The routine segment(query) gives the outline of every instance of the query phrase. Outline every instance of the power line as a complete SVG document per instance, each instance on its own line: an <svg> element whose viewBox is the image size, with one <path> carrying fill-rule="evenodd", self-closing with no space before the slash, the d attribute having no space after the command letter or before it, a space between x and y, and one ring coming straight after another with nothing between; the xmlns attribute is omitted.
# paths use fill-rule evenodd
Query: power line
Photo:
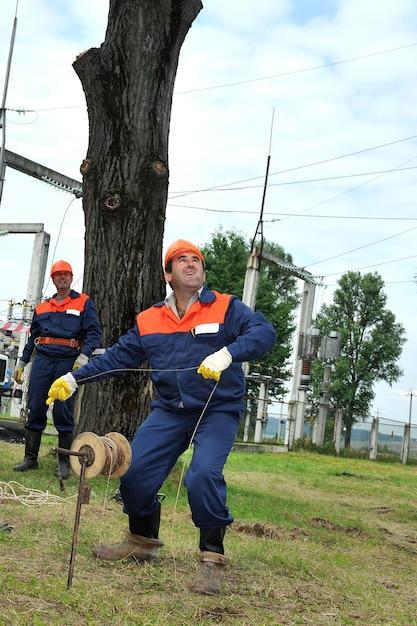
<svg viewBox="0 0 417 626"><path fill-rule="evenodd" d="M289 185L311 183L328 181L341 179L352 178L363 176L368 176L378 174L384 174L396 172L412 170L417 169L417 165L404 168L392 168L387 170L383 170L368 172L357 173L342 175L325 177L313 179L308 179L293 181L289 181L277 183L271 183L270 186L284 186Z"/></svg>
<svg viewBox="0 0 417 626"><path fill-rule="evenodd" d="M384 221L417 221L417 217L374 217L368 216L326 215L314 215L310 214L306 216L300 213L295 214L285 213L280 213L279 216L290 217L301 217L304 219L309 218L332 219L357 220ZM276 220L270 220L273 221L278 221Z"/></svg>
<svg viewBox="0 0 417 626"><path fill-rule="evenodd" d="M365 59L406 49L417 45L417 41L409 44L359 56L315 66L284 72L278 74L239 81L218 85L187 90L179 92L174 91L174 96L203 91L226 88L256 82L271 80L282 77L319 70L325 68ZM25 113L45 112L70 109L79 108L86 108L86 104L81 105L73 105L40 109L6 109L20 114Z"/></svg>
<svg viewBox="0 0 417 626"><path fill-rule="evenodd" d="M402 235L417 229L417 227L412 228L371 243L365 245L316 262L311 263L305 266L306 268L311 266L329 261L342 256L345 256L359 250L364 249L385 241ZM314 217L328 219L347 219L370 220L385 221L383 220L416 221L416 217L411 218L379 217L347 216L310 216L307 217ZM196 210L202 210L210 212L236 214L257 214L257 211L228 210L214 209L183 205L173 205L169 204L168 206L172 206L180 208L186 208ZM393 263L399 261L412 258L417 255L393 260L378 264L374 264L365 267L371 267L389 263ZM324 275L324 277L341 274L346 272L334 272L336 273ZM301 217L301 215L285 214L279 214L282 215L289 215L292 217ZM263 215L273 215L275 214L266 212ZM400 281L403 282L415 282L413 281ZM359 270L365 268L357 268Z"/></svg>
<svg viewBox="0 0 417 626"><path fill-rule="evenodd" d="M402 235L410 232L417 229L417 226L412 228L379 240L350 250L348 252L344 252L322 260L321 261L317 261L305 266L305 267L309 267L332 260L360 250L365 249L388 240Z"/></svg>
<svg viewBox="0 0 417 626"><path fill-rule="evenodd" d="M305 216L300 213L288 213L265 211L263 216L280 216L275 219L268 220L271 222L280 221L280 217L297 217L321 219L367 220L372 221L417 221L417 217L402 217L398 216L394 217L383 217L379 216L375 217L367 216L337 215L309 215ZM168 203L167 206L177 208L204 211L211 213L233 214L252 215L258 214L258 210L228 209L220 209L191 205L187 205Z"/></svg>
<svg viewBox="0 0 417 626"><path fill-rule="evenodd" d="M411 166L409 167L399 168L397 167L386 170L348 174L310 179L305 179L290 181L285 181L277 183L269 183L268 187L279 186L295 185L302 184L320 182L352 178L364 176L381 175L396 172L407 171L417 169L417 166ZM192 191L183 193L182 195L190 195L194 193L199 193L209 191L220 191L224 192L237 191L241 191L249 189L256 189L261 187L263 185L251 185L240 187L233 187L225 188L217 187L210 189L205 189L198 191ZM183 196L174 196L174 198L181 197Z"/></svg>
<svg viewBox="0 0 417 626"><path fill-rule="evenodd" d="M353 270L349 270L337 272L332 273L324 275L323 278L326 278L330 276L333 276L346 273L346 271L358 271L371 268L394 263L415 258L417 257L417 253L416 255L413 255L392 260L379 263L375 263L370 265L360 267Z"/></svg>
<svg viewBox="0 0 417 626"><path fill-rule="evenodd" d="M297 216L305 215L309 211L317 207L321 206L330 202L336 199L363 187L370 184L383 177L386 174L379 174L373 178L357 185L337 194L315 204L297 213ZM396 169L405 165L410 162L414 161L417 157L405 160L393 169Z"/></svg>
<svg viewBox="0 0 417 626"><path fill-rule="evenodd" d="M310 167L361 154L374 150L390 146L417 138L417 135L413 135L408 137L367 148L366 148L349 153L302 165L293 167L270 174L270 176L275 176L305 168ZM230 187L230 186L262 179L261 175L238 181L201 189L172 192L175 198L198 193L217 190L224 191L226 187ZM373 172L362 174L356 174L351 176L382 174L388 173L396 169L379 172ZM320 181L325 179L314 179L308 182ZM295 184L296 181L288 183L276 183L279 184ZM240 189L248 188L247 186ZM412 168L404 168L407 169L414 169ZM345 176L349 177L350 175Z"/></svg>
<svg viewBox="0 0 417 626"><path fill-rule="evenodd" d="M351 58L328 63L312 67L289 71L265 77L251 79L230 83L215 86L198 88L196 89L179 92L175 92L174 95L180 95L197 92L223 88L256 82L270 80L277 78L323 69L329 67L360 60L405 49L417 45L417 42L398 47Z"/></svg>

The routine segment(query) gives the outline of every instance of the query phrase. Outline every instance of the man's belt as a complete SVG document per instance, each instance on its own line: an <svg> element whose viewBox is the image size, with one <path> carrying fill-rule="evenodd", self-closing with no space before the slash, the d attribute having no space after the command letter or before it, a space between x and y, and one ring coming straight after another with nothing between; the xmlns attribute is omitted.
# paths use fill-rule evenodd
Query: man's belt
<svg viewBox="0 0 417 626"><path fill-rule="evenodd" d="M36 343L39 345L45 344L50 345L58 345L67 346L73 348L77 348L80 346L80 342L77 340L72 338L70 339L50 337L39 337Z"/></svg>

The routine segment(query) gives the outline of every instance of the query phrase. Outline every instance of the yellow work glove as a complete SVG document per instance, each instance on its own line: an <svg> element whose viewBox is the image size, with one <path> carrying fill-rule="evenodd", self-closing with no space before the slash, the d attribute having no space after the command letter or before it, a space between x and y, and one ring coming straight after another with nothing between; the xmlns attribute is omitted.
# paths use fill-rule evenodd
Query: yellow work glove
<svg viewBox="0 0 417 626"><path fill-rule="evenodd" d="M71 397L78 387L77 383L71 373L68 373L54 381L48 392L48 398L45 404L50 405L56 400L64 401Z"/></svg>
<svg viewBox="0 0 417 626"><path fill-rule="evenodd" d="M220 378L222 372L229 367L232 362L232 357L226 346L222 348L222 349L206 357L197 369L197 373L202 375L206 379L212 379L218 381Z"/></svg>
<svg viewBox="0 0 417 626"><path fill-rule="evenodd" d="M20 360L19 360L16 367L15 371L13 373L13 377L17 384L21 385L23 381L23 374L26 363Z"/></svg>
<svg viewBox="0 0 417 626"><path fill-rule="evenodd" d="M78 369L82 367L88 363L89 359L85 354L80 353L78 357L75 361L72 370L73 368L73 371Z"/></svg>

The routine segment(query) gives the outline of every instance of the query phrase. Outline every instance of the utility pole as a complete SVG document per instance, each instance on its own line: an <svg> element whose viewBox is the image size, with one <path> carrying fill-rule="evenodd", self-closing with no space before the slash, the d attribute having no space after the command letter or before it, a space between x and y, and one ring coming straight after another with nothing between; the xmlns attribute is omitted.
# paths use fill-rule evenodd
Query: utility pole
<svg viewBox="0 0 417 626"><path fill-rule="evenodd" d="M322 446L324 442L325 429L329 403L329 396L328 391L330 380L331 368L338 360L340 355L341 341L341 334L337 331L331 331L329 335L322 337L319 352L319 358L324 364L324 374L323 378L322 391L320 395L319 411L317 420L314 431L313 441L317 446Z"/></svg>
<svg viewBox="0 0 417 626"><path fill-rule="evenodd" d="M412 409L413 389L411 388L409 393L410 397L409 406L409 410L408 423L405 424L404 429L403 442L402 446L401 455L402 464L405 465L407 462L410 453L411 443L411 429L412 413Z"/></svg>
<svg viewBox="0 0 417 626"><path fill-rule="evenodd" d="M299 336L309 330L311 325L315 291L315 286L321 284L321 279L314 276L303 268L297 267L278 257L253 245L247 264L242 301L254 310L256 303L256 299L259 281L259 276L261 261L279 268L282 271L304 281L298 331ZM303 410L305 401L302 397L304 388L301 384L302 368L302 362L297 358L293 369L292 392L292 399L298 400L297 405L298 409L295 421L297 432L302 428L303 420ZM248 441L250 415L247 413L244 434L244 441ZM287 420L286 445L289 438L289 429L291 420ZM243 367L246 377L250 369L246 362ZM291 436L290 446L293 440Z"/></svg>
<svg viewBox="0 0 417 626"><path fill-rule="evenodd" d="M0 223L0 231L4 231L8 233L29 234L35 234L35 240L33 250L26 297L27 304L34 306L41 302L43 285L45 278L47 259L49 249L50 235L44 231L44 224L38 223L21 224L13 223Z"/></svg>
<svg viewBox="0 0 417 626"><path fill-rule="evenodd" d="M413 394L413 390L411 387L410 391L410 395L409 412L409 425L411 428L412 412L412 402Z"/></svg>
<svg viewBox="0 0 417 626"><path fill-rule="evenodd" d="M408 422L405 426L404 431L403 444L402 463L405 465L407 461L410 454L411 444L411 432L412 410L413 390L411 387L410 392L409 413Z"/></svg>
<svg viewBox="0 0 417 626"><path fill-rule="evenodd" d="M298 354L299 366L294 372L298 374L293 377L293 390L297 384L298 395L293 397L294 401L291 407L292 411L291 418L287 420L286 445L291 446L294 441L303 437L303 433L305 410L307 394L309 387L311 371L311 363L317 356L319 347L320 333L318 329L310 328L308 332L300 332L298 340ZM293 414L295 410L295 417Z"/></svg>
<svg viewBox="0 0 417 626"><path fill-rule="evenodd" d="M5 158L6 125L6 102L10 71L13 52L17 23L17 16L15 15L12 33L7 66L6 75L1 106L0 113L0 126L1 132L0 155L0 205L2 196L5 177L5 171L6 167Z"/></svg>
<svg viewBox="0 0 417 626"><path fill-rule="evenodd" d="M259 377L260 386L258 402L256 422L255 428L254 441L256 443L262 443L262 432L267 420L267 404L269 392L269 383L272 377L268 376L264 376L255 374L253 377Z"/></svg>
<svg viewBox="0 0 417 626"><path fill-rule="evenodd" d="M303 432L304 414L308 385L310 378L311 358L315 358L317 352L313 354L311 345L307 351L303 350L308 346L304 345L303 338L310 337L313 333L311 327L315 293L316 282L312 280L309 281L305 280L303 288L302 298L298 328L298 353L293 366L293 373L291 395L291 415L287 423L285 442L290 447L295 440L302 438ZM301 348L303 342L303 349Z"/></svg>
<svg viewBox="0 0 417 626"><path fill-rule="evenodd" d="M5 179L6 166L10 167L16 170L29 175L60 189L72 193L78 198L83 196L82 182L71 178L10 151L5 149L6 141L6 103L9 80L17 25L17 15L15 15L11 39L2 100L0 111L0 128L1 132L0 151L0 206L1 204L2 196Z"/></svg>

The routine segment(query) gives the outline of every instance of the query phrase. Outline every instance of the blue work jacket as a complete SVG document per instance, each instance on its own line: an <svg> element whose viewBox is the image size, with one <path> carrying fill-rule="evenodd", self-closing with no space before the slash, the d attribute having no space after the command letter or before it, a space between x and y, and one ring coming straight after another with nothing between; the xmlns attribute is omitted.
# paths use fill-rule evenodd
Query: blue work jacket
<svg viewBox="0 0 417 626"><path fill-rule="evenodd" d="M79 348L50 344L40 344L36 346L37 353L48 358L54 359L76 357L80 352L90 357L92 353L100 344L102 333L94 303L88 295L71 290L69 295L59 303L55 295L36 306L31 324L29 337L21 357L22 362L28 363L39 337L45 337L77 340Z"/></svg>
<svg viewBox="0 0 417 626"><path fill-rule="evenodd" d="M135 325L101 356L93 358L88 364L72 373L79 385L119 374L127 369L138 368L147 361L151 369L151 377L157 393L157 399L152 403L169 409L202 410L216 381L203 379L196 371L205 357L227 346L232 358L232 364L221 375L219 384L211 401L211 405L235 411L238 403L242 405L246 387L242 366L243 362L261 358L275 343L276 337L272 324L259 312L254 312L235 296L218 293L204 287L198 300L194 302L181 319L163 301L138 314Z"/></svg>

